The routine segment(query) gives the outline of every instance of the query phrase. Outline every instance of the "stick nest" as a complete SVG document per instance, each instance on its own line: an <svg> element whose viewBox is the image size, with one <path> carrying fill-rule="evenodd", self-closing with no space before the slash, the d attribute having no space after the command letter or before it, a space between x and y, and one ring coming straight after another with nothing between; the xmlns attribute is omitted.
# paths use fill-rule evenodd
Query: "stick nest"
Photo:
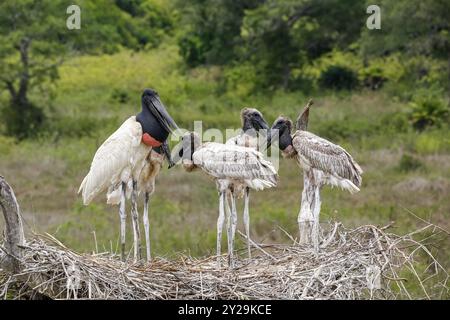
<svg viewBox="0 0 450 320"><path fill-rule="evenodd" d="M387 232L388 227L380 228L368 224L354 229L347 229L339 223L328 223L322 229L320 249L317 253L310 246L297 244L293 238L291 245L258 245L253 243L253 259L240 257L234 269L227 269L225 256L222 257L222 268L217 268L216 256L200 259L180 254L174 259L154 258L151 263L124 263L111 253L81 254L74 252L49 235L35 235L22 249L20 273L13 274L0 269L0 297L10 299L23 299L37 296L58 299L394 299L449 298L449 292L447 267L440 264L432 254L433 250L430 238L442 235L448 240L447 232L431 224L406 235L400 236ZM0 260L6 253L0 250Z"/></svg>

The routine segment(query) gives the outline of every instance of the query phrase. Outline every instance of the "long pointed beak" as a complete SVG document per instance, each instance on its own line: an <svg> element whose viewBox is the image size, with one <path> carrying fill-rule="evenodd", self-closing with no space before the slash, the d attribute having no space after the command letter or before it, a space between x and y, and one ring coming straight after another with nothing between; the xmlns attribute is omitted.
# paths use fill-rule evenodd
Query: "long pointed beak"
<svg viewBox="0 0 450 320"><path fill-rule="evenodd" d="M268 131L270 131L270 128L265 120L265 119L262 118L262 119L258 121L258 126L259 124L260 129L264 129Z"/></svg>
<svg viewBox="0 0 450 320"><path fill-rule="evenodd" d="M148 100L147 101L147 105L154 116L158 118L159 122L164 126L167 131L173 133L173 131L179 129L177 125L170 115L168 113L164 105L159 98L155 96Z"/></svg>
<svg viewBox="0 0 450 320"><path fill-rule="evenodd" d="M261 120L257 120L257 124L259 128L258 132L259 131L261 134L261 131L266 131L262 134L265 135L267 140L266 145L266 149L268 149L270 147L271 143L271 130L264 118L259 119Z"/></svg>
<svg viewBox="0 0 450 320"><path fill-rule="evenodd" d="M272 131L270 128L267 132L267 144L266 148L269 149L272 143Z"/></svg>
<svg viewBox="0 0 450 320"><path fill-rule="evenodd" d="M280 137L280 132L278 128L276 128L272 127L268 132L267 139L267 148L269 148L272 144L275 141L279 141Z"/></svg>

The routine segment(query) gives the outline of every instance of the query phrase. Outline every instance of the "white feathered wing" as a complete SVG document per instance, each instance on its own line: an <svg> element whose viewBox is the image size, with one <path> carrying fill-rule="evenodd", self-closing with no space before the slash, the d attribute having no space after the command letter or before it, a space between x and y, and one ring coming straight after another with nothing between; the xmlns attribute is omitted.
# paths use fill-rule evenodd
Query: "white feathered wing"
<svg viewBox="0 0 450 320"><path fill-rule="evenodd" d="M136 120L135 116L132 116L123 123L99 148L96 152L92 162L89 172L81 183L78 193L82 192L83 202L86 205L90 203L95 196L104 191L109 187L115 188L122 182L128 183L132 177L137 178L145 163L145 159L152 148L141 143L142 133L142 127Z"/></svg>
<svg viewBox="0 0 450 320"><path fill-rule="evenodd" d="M206 143L198 150L193 155L193 161L196 166L199 167L209 175L219 179L230 179L239 181L243 181L251 188L259 190L276 186L278 177L277 172L272 163L264 159L262 154L254 149L228 144L212 143Z"/></svg>

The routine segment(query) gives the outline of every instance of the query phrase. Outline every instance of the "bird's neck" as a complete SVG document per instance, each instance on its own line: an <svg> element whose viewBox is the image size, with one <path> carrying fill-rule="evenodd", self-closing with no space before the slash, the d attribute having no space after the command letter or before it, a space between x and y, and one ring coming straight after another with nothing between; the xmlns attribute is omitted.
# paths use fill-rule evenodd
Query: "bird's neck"
<svg viewBox="0 0 450 320"><path fill-rule="evenodd" d="M244 132L251 131L255 131L251 129L254 129L252 125L250 120L246 118L243 121L242 129Z"/></svg>
<svg viewBox="0 0 450 320"><path fill-rule="evenodd" d="M143 135L148 135L157 141L161 143L165 142L169 134L159 122L158 120L150 111L144 104L141 111L141 112L136 115L136 121L141 124L142 130Z"/></svg>
<svg viewBox="0 0 450 320"><path fill-rule="evenodd" d="M285 129L280 133L279 140L279 147L281 150L285 150L288 146L292 145L292 138L289 130Z"/></svg>
<svg viewBox="0 0 450 320"><path fill-rule="evenodd" d="M253 137L257 137L258 135L258 130L255 129L251 123L251 121L247 119L243 121L243 124L242 129L245 135Z"/></svg>

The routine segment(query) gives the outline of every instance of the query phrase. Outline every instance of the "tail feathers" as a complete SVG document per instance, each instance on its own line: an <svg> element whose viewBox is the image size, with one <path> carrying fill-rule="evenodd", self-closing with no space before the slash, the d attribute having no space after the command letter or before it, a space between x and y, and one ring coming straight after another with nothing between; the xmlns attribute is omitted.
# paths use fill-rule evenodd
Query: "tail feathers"
<svg viewBox="0 0 450 320"><path fill-rule="evenodd" d="M359 165L347 151L346 154L347 155L351 166L353 170L352 171L351 176L351 180L353 183L355 185L359 187L361 186L362 182L362 177L363 171L361 167Z"/></svg>
<svg viewBox="0 0 450 320"><path fill-rule="evenodd" d="M355 186L360 187L362 183L362 179L361 175L355 175L354 177L353 175L351 182L352 180L352 182Z"/></svg>
<svg viewBox="0 0 450 320"><path fill-rule="evenodd" d="M356 193L360 191L359 187L352 182L351 180L347 179L338 178L334 176L328 176L326 180L327 183L333 186L336 186L348 191L352 194Z"/></svg>
<svg viewBox="0 0 450 320"><path fill-rule="evenodd" d="M359 165L355 162L354 165L355 169L357 172L354 177L353 182L356 186L360 187L362 183L362 177L363 171Z"/></svg>
<svg viewBox="0 0 450 320"><path fill-rule="evenodd" d="M121 195L121 185L120 187L113 189L108 190L107 197L107 204L116 205L117 205L120 203Z"/></svg>
<svg viewBox="0 0 450 320"><path fill-rule="evenodd" d="M83 203L84 205L88 205L92 199L87 196L87 193L86 186L88 179L89 175L90 174L86 175L81 184L78 190L77 194L82 194Z"/></svg>
<svg viewBox="0 0 450 320"><path fill-rule="evenodd" d="M83 190L85 187L87 179L87 175L83 180L78 190L77 194L80 194Z"/></svg>
<svg viewBox="0 0 450 320"><path fill-rule="evenodd" d="M246 184L251 188L255 190L262 190L266 188L276 187L276 183L273 183L272 181L261 179L253 179L251 180L246 180Z"/></svg>
<svg viewBox="0 0 450 320"><path fill-rule="evenodd" d="M354 183L349 180L345 179L347 180L343 180L340 185L341 188L346 190L350 192L352 194L354 194L360 191L360 190Z"/></svg>
<svg viewBox="0 0 450 320"><path fill-rule="evenodd" d="M261 161L263 168L263 180L265 180L271 184L271 187L276 186L278 182L278 174L275 168L271 162L263 159L261 159Z"/></svg>

